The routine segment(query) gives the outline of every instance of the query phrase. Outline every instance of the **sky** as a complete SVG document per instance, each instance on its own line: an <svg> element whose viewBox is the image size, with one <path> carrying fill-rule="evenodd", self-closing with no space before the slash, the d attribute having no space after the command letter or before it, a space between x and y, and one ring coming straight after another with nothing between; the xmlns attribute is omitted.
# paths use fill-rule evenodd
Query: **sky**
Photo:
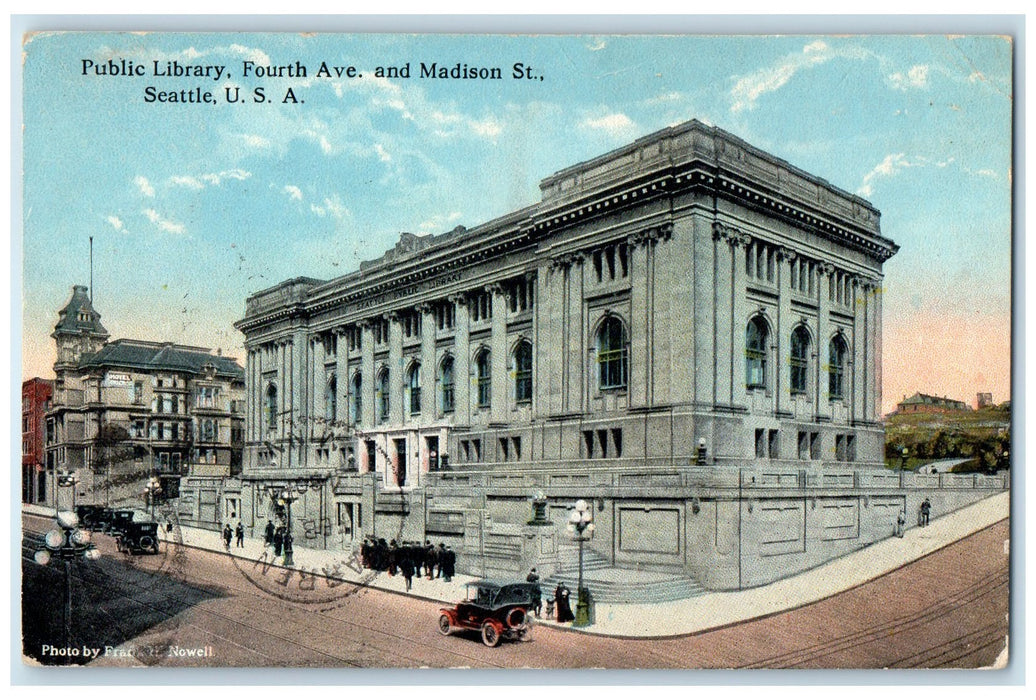
<svg viewBox="0 0 1036 700"><path fill-rule="evenodd" d="M995 402L1010 399L1012 115L1012 45L1006 38L987 36L516 36L79 33L37 35L23 45L22 377L53 376L54 348L51 332L74 284L90 284L89 239L94 238L94 305L112 336L201 345L243 358L243 336L234 329L248 295L298 275L331 280L392 247L402 232L433 234L476 225L539 201L539 181L558 170L604 153L667 126L698 118L871 202L882 212L882 233L902 247L884 268L883 412L917 391L973 402L978 391L992 392ZM501 68L502 80L436 80L419 78L420 63ZM148 87L157 92L213 93L214 104L149 101ZM162 74L183 67L223 66L223 75L154 76L155 61ZM284 77L245 75L245 61L261 68L283 66ZM375 76L375 68L410 64L410 78ZM296 62L308 68L306 77L287 75ZM111 75L131 65L145 75ZM254 88L263 87L267 101L253 101ZM316 75L323 61L332 75ZM226 101L236 87L242 101ZM350 65L363 77L346 77Z"/></svg>

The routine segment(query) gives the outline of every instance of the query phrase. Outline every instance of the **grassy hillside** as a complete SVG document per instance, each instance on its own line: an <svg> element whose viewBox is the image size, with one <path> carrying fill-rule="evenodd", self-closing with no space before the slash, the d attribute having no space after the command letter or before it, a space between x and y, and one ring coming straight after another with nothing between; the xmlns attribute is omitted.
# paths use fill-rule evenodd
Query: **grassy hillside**
<svg viewBox="0 0 1036 700"><path fill-rule="evenodd" d="M1009 403L974 411L968 410L943 413L925 413L891 414L886 417L886 467L899 469L903 463L902 452L904 447L909 451L905 467L911 469L937 459L969 458L969 462L953 470L957 472L986 471L1007 468L1010 443L1011 412Z"/></svg>

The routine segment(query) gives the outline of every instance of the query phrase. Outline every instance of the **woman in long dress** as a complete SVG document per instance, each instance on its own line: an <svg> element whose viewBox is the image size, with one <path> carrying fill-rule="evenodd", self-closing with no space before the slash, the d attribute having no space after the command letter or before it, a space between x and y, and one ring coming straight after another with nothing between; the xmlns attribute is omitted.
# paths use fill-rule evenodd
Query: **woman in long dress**
<svg viewBox="0 0 1036 700"><path fill-rule="evenodd" d="M557 622L562 623L569 622L575 619L569 602L570 596L570 591L563 583L559 583L555 590L555 597L557 613Z"/></svg>

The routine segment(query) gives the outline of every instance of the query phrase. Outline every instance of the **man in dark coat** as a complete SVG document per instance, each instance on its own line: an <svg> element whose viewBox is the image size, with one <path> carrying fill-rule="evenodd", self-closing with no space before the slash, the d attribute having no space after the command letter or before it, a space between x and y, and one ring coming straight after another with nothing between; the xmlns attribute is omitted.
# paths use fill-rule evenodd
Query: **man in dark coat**
<svg viewBox="0 0 1036 700"><path fill-rule="evenodd" d="M534 614L539 618L542 604L542 592L539 584L540 578L535 567L533 567L527 576L527 582L533 584L530 588L532 608Z"/></svg>
<svg viewBox="0 0 1036 700"><path fill-rule="evenodd" d="M447 545L443 554L443 577L446 582L450 582L455 572L456 553Z"/></svg>
<svg viewBox="0 0 1036 700"><path fill-rule="evenodd" d="M410 591L412 586L412 582L415 571L410 548L404 548L401 552L399 567L401 573L405 581L405 590Z"/></svg>
<svg viewBox="0 0 1036 700"><path fill-rule="evenodd" d="M224 542L225 542L225 547L229 550L231 542L233 535L230 524L226 523L222 533Z"/></svg>
<svg viewBox="0 0 1036 700"><path fill-rule="evenodd" d="M284 538L285 531L283 526L278 526L275 530L272 541L274 550L274 556L280 556L281 554Z"/></svg>
<svg viewBox="0 0 1036 700"><path fill-rule="evenodd" d="M242 522L238 522L235 532L236 542L236 546L240 547L244 546L243 542L244 538L244 528Z"/></svg>
<svg viewBox="0 0 1036 700"><path fill-rule="evenodd" d="M264 541L266 546L272 546L275 530L275 528L271 520L268 519L268 521L265 527L264 537Z"/></svg>

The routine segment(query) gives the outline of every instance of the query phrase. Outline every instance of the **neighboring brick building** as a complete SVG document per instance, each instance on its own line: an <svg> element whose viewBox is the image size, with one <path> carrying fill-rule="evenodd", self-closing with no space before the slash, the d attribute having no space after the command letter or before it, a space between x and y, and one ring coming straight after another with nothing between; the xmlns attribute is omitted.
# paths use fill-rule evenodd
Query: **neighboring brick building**
<svg viewBox="0 0 1036 700"><path fill-rule="evenodd" d="M48 410L53 391L54 384L53 380L36 377L22 382L22 410L21 423L22 445L22 503L37 503L45 501L48 487L44 447L44 414Z"/></svg>

